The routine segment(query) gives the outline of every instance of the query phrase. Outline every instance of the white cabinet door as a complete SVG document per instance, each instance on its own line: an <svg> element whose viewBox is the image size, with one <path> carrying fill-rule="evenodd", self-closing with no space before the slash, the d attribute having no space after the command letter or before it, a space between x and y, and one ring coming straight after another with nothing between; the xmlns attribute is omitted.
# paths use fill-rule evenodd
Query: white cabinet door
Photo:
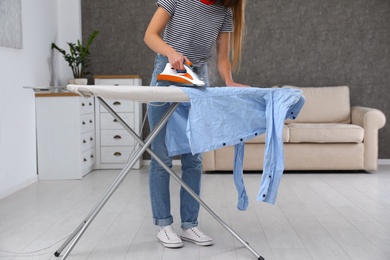
<svg viewBox="0 0 390 260"><path fill-rule="evenodd" d="M80 179L94 169L95 155L95 134L94 111L94 98L86 98L75 95L56 93L36 94L36 117L38 172L38 176L40 180Z"/></svg>

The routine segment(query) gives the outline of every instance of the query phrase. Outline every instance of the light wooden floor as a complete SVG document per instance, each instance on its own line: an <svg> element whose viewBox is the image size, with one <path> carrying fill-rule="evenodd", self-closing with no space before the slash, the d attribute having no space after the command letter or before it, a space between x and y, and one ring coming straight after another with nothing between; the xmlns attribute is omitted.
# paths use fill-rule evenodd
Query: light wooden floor
<svg viewBox="0 0 390 260"><path fill-rule="evenodd" d="M237 195L231 174L209 174L203 175L202 197L210 208L267 260L349 259L386 260L390 259L390 165L380 165L378 171L370 174L364 173L350 173L284 174L276 204L272 205L258 202L255 198L259 185L261 174L246 174L244 179L250 199L249 210L242 212L236 209ZM210 247L200 247L186 242L182 249L166 249L156 241L156 227L152 225L147 180L148 167L144 167L141 171L132 171L89 227L72 252L68 259L140 259L183 260L202 259L240 260L256 258L233 237L202 208L199 220L201 229L215 239L215 245ZM70 234L81 222L100 198L117 175L119 171L95 171L80 181L41 181L0 200L0 259L57 259L52 254L63 244L60 240ZM172 179L172 195L173 215L176 220L173 227L179 232L178 195L179 185Z"/></svg>

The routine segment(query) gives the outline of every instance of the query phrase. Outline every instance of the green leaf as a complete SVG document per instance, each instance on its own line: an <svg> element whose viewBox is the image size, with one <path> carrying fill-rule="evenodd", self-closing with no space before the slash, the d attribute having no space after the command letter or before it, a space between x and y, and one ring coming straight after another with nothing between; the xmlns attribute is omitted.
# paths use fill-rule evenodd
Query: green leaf
<svg viewBox="0 0 390 260"><path fill-rule="evenodd" d="M51 48L56 50L60 52L63 56L65 60L71 68L73 73L74 78L81 78L87 75L92 73L87 70L90 64L90 53L89 49L91 44L99 33L99 31L95 31L89 35L86 46L79 40L75 43L67 43L69 47L69 54L64 50L60 48L54 43L51 44Z"/></svg>

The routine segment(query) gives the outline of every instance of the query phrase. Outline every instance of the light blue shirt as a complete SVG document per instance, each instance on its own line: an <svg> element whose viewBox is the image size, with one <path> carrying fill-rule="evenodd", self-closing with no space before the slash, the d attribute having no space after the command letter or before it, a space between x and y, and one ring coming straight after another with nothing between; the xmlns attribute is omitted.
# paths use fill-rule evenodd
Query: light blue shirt
<svg viewBox="0 0 390 260"><path fill-rule="evenodd" d="M288 88L254 88L228 87L206 88L182 88L190 98L190 103L184 103L180 105L170 119L167 125L166 143L169 155L173 156L186 153L196 154L217 149L226 146L235 145L234 179L238 194L238 203L237 207L241 210L245 210L249 204L243 180L243 170L244 142L261 134L265 133L266 137L263 172L259 190L257 200L273 204L275 203L278 189L284 169L284 159L282 133L286 118L295 119L298 115L304 103L304 98L301 90Z"/></svg>

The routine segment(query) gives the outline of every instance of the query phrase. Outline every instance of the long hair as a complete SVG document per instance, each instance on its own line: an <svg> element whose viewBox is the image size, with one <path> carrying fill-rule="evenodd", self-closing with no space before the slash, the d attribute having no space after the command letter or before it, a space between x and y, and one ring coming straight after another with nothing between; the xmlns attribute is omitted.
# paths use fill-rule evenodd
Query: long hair
<svg viewBox="0 0 390 260"><path fill-rule="evenodd" d="M230 40L231 48L231 53L232 67L237 71L239 70L241 61L242 51L242 47L244 39L245 31L245 12L246 0L222 0L222 5L228 8L232 8L234 26L234 30L232 36Z"/></svg>

